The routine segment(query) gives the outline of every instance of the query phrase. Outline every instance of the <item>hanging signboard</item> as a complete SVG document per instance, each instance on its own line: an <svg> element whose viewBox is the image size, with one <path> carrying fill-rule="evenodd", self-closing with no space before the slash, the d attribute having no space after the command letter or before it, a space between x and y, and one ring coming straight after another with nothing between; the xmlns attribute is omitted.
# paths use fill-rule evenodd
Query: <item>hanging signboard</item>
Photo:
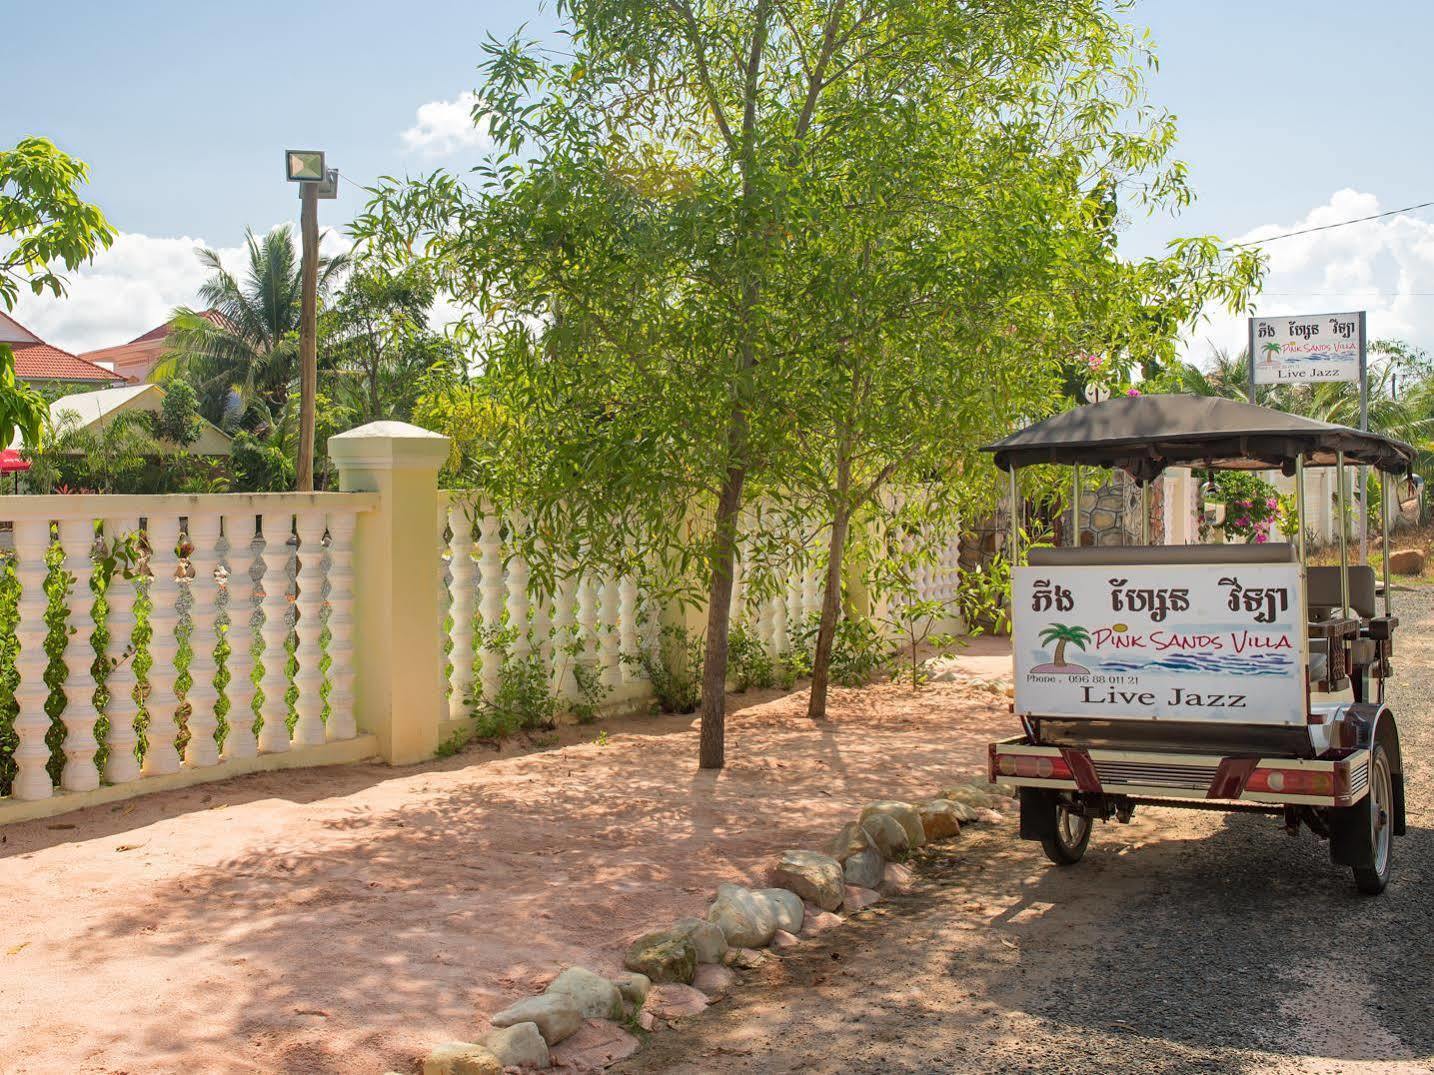
<svg viewBox="0 0 1434 1075"><path fill-rule="evenodd" d="M1362 312L1251 318L1249 322L1249 350L1253 384L1302 384L1328 382L1361 382L1365 363L1365 314Z"/></svg>
<svg viewBox="0 0 1434 1075"><path fill-rule="evenodd" d="M1050 717L1200 721L1285 725L1306 723L1306 661L1299 564L1248 565L1143 565L1016 568L1013 579L1015 706L1017 714Z"/></svg>

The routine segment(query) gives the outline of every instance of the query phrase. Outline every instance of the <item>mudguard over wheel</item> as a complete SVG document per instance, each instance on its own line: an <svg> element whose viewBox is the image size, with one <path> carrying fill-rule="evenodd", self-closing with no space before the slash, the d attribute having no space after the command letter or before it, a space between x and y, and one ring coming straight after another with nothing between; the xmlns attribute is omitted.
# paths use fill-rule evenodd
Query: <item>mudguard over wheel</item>
<svg viewBox="0 0 1434 1075"><path fill-rule="evenodd" d="M1041 842L1046 855L1053 863L1063 866L1073 865L1083 857L1089 842L1093 825L1092 819L1072 812L1059 793L1043 789L1021 788L1021 837Z"/></svg>
<svg viewBox="0 0 1434 1075"><path fill-rule="evenodd" d="M1330 851L1333 862L1351 866L1358 890L1364 894L1375 895L1383 892L1391 876L1392 846L1396 816L1395 789L1397 780L1390 755L1384 743L1376 741L1371 754L1369 773L1369 793L1355 806L1330 811Z"/></svg>

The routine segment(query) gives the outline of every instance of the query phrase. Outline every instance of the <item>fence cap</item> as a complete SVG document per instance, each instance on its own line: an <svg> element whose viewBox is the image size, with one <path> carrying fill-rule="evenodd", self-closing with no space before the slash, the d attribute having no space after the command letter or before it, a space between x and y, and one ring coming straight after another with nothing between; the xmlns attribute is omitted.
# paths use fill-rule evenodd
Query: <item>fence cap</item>
<svg viewBox="0 0 1434 1075"><path fill-rule="evenodd" d="M329 456L341 467L430 467L436 471L448 457L451 438L402 421L376 421L328 438Z"/></svg>

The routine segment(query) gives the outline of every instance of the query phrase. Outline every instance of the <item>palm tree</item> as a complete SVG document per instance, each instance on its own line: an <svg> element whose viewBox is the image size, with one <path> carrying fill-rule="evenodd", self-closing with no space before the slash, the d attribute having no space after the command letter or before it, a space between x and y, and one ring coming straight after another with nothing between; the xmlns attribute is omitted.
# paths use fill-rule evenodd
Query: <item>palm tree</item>
<svg viewBox="0 0 1434 1075"><path fill-rule="evenodd" d="M1267 364L1273 364L1275 360L1282 352L1282 345L1273 341L1269 341L1262 345L1261 349L1264 354L1263 362Z"/></svg>
<svg viewBox="0 0 1434 1075"><path fill-rule="evenodd" d="M217 251L201 247L197 255L212 274L198 292L206 311L178 308L166 358L154 368L150 379L161 381L177 376L190 381L198 392L204 417L231 431L241 425L268 426L268 415L282 411L297 372L301 292L299 263L291 225L282 225L260 238L246 229L247 273L241 282L223 266ZM319 260L319 292L321 301L348 262L344 256Z"/></svg>
<svg viewBox="0 0 1434 1075"><path fill-rule="evenodd" d="M1056 643L1052 664L1059 668L1067 667L1066 652L1068 645L1074 645L1084 651L1090 640L1089 632L1084 627L1059 624L1052 624L1041 632L1040 638L1043 644L1049 646L1052 642Z"/></svg>

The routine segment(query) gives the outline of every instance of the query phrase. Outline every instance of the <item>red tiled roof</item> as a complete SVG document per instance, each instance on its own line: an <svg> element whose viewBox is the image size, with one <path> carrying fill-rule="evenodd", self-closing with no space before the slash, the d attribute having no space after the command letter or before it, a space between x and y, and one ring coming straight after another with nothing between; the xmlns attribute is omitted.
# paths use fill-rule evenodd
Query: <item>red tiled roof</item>
<svg viewBox="0 0 1434 1075"><path fill-rule="evenodd" d="M155 328L130 341L130 344L136 344L164 339L173 331L173 321L169 321ZM222 319L221 315L212 309L200 312L199 316L218 325Z"/></svg>
<svg viewBox="0 0 1434 1075"><path fill-rule="evenodd" d="M52 381L116 383L124 379L113 371L109 370L45 343L12 343L16 376L23 381Z"/></svg>

